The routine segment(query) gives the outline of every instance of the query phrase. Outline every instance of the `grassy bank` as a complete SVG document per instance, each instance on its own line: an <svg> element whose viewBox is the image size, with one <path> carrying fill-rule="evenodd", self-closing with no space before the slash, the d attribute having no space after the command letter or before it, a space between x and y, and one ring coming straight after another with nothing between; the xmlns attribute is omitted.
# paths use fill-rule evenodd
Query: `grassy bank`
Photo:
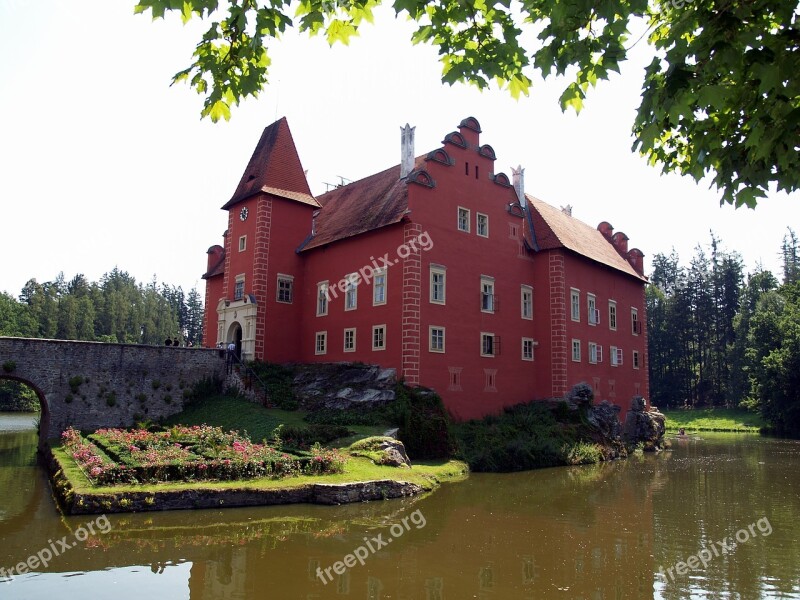
<svg viewBox="0 0 800 600"><path fill-rule="evenodd" d="M252 440L259 441L270 438L274 430L281 425L287 428L304 428L310 425L304 420L308 412L300 410L292 411L277 409L267 409L241 398L222 395L214 395L197 400L182 412L170 417L165 421L165 425L184 425L189 426L206 424L221 427L226 430L236 430L247 433ZM381 434L391 427L391 423L374 425L347 425L355 434L328 444L334 447L346 447L361 438Z"/></svg>
<svg viewBox="0 0 800 600"><path fill-rule="evenodd" d="M242 399L223 395L208 395L196 400L183 412L170 418L164 425L209 425L247 433L252 441L271 440L277 427L284 426L280 434L293 429L287 440L303 430L317 434L322 430L344 431L343 437L322 442L328 446L341 448L348 457L342 472L321 475L304 473L282 478L256 478L221 481L216 479L177 481L143 484L94 485L71 457L72 453L53 439L52 444L52 469L54 484L64 510L87 514L101 510L116 512L181 508L253 505L311 501L303 494L321 484L347 487L341 502L348 502L396 497L435 488L443 481L455 481L465 478L469 470L466 463L446 458L435 460L413 460L411 468L399 468L376 464L367 457L351 455L348 448L355 441L369 436L381 434L392 426L376 420L367 425L308 423L305 412L265 408ZM104 450L98 447L94 450L104 456ZM377 485L380 493L373 492Z"/></svg>
<svg viewBox="0 0 800 600"><path fill-rule="evenodd" d="M338 484L387 479L417 484L429 491L443 481L456 481L464 478L468 471L466 464L455 460L423 461L414 461L412 469L377 465L364 457L353 457L349 459L342 473L320 476L303 475L284 479L259 479L219 482L210 481L186 483L167 483L150 485L144 484L108 486L94 486L69 456L63 448L57 446L52 449L54 456L76 493L104 495L112 496L132 492L170 492L188 490L200 491L205 489L214 490L232 489L237 490L291 489L313 483Z"/></svg>
<svg viewBox="0 0 800 600"><path fill-rule="evenodd" d="M609 459L622 453L622 446L614 446L587 422L586 408L570 410L566 402L538 401L507 408L500 414L453 425L460 453L473 471L488 472L500 472L519 471L556 466L594 463Z"/></svg>
<svg viewBox="0 0 800 600"><path fill-rule="evenodd" d="M666 417L666 429L674 431L683 428L688 431L752 432L757 433L766 425L760 415L742 409L710 408L708 409L666 410L661 411Z"/></svg>

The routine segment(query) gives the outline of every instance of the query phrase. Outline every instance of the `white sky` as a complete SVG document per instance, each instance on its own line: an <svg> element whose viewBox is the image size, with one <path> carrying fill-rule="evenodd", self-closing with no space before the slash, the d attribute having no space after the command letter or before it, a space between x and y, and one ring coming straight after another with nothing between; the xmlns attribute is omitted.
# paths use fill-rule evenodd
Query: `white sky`
<svg viewBox="0 0 800 600"><path fill-rule="evenodd" d="M183 27L177 15L158 22L133 14L134 1L76 0L71 2L0 0L0 289L17 295L29 277L48 282L63 270L67 279L80 272L94 281L117 265L141 281L157 280L202 291L207 247L220 242L227 218L219 208L230 198L264 127L286 115L314 194L325 191L325 183L362 177L399 163L399 126L408 122L416 126L416 154L432 150L466 116L475 116L483 127L482 142L492 144L498 156L495 170L509 173L512 164L526 167L526 191L557 206L572 204L573 215L593 226L606 219L649 257L675 247L687 265L697 242L707 243L712 228L727 248L741 251L749 270L759 261L779 272L778 250L787 226L800 230L800 195L771 194L755 211L718 206L718 193L685 177L663 176L632 151L630 133L649 48L639 43L634 61L624 64L623 73L592 92L581 116L561 112L556 101L565 83L559 80L537 81L531 97L515 101L503 92L442 85L434 48L410 45L410 25L385 11L347 47L329 48L323 39L310 39L291 33L273 47L271 85L261 96L238 107L229 123L200 122L201 97L184 85L169 88L171 74L187 66L203 25Z"/></svg>

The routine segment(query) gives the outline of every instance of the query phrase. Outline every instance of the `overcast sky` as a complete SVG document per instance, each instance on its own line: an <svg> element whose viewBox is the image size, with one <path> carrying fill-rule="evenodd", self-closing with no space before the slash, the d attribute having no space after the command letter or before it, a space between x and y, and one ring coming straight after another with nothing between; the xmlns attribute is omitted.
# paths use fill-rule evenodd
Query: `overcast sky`
<svg viewBox="0 0 800 600"><path fill-rule="evenodd" d="M573 215L594 226L606 219L649 258L674 247L687 264L698 241L707 244L712 229L727 248L741 251L749 270L759 262L777 272L779 246L788 225L800 231L800 195L771 194L755 211L720 206L717 192L680 176L662 176L631 150L631 129L649 49L640 42L622 73L592 92L581 115L560 112L557 102L564 80L537 81L530 97L515 101L503 92L442 85L435 49L409 44L411 25L385 11L347 47L329 48L324 41L290 34L272 48L273 69L269 88L234 111L231 122L214 124L199 117L202 99L185 85L169 86L171 74L187 66L203 24L183 27L177 17L158 22L133 14L134 0L77 0L72 2L0 0L0 251L0 290L17 295L27 279L51 280L62 270L68 279L80 272L93 281L116 266L146 283L153 278L188 289L196 285L202 293L207 247L220 242L227 218L220 207L230 198L264 127L286 115L313 192L319 194L341 177L357 179L399 163L399 125L416 125L416 154L431 150L467 116L475 116L483 127L481 142L491 144L497 153L496 171L507 172L519 163L526 168L526 191L554 205L573 205Z"/></svg>

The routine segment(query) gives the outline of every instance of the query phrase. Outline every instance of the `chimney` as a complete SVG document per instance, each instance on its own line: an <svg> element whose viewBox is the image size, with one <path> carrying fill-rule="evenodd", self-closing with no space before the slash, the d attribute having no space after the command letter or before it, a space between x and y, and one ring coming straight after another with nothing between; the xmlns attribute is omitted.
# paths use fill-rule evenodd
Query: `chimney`
<svg viewBox="0 0 800 600"><path fill-rule="evenodd" d="M618 232L612 235L611 241L615 248L623 257L627 257L628 251L628 245L627 243L629 238L622 232Z"/></svg>
<svg viewBox="0 0 800 600"><path fill-rule="evenodd" d="M607 241L611 242L611 240L614 229L612 225L606 221L602 221L597 227L597 228L606 239Z"/></svg>
<svg viewBox="0 0 800 600"><path fill-rule="evenodd" d="M411 127L408 123L403 127L401 127L401 160L400 179L405 178L413 170L415 159L414 143L415 127Z"/></svg>
<svg viewBox="0 0 800 600"><path fill-rule="evenodd" d="M224 249L220 245L215 245L210 247L207 251L208 258L207 259L207 267L206 272L208 273L219 264L220 261L224 254Z"/></svg>
<svg viewBox="0 0 800 600"><path fill-rule="evenodd" d="M312 219L311 234L312 236L316 235L316 221L317 217L321 211L322 210L316 210L312 212Z"/></svg>
<svg viewBox="0 0 800 600"><path fill-rule="evenodd" d="M633 248L628 252L627 256L627 260L638 274L644 275L644 264L643 260L644 254L637 248Z"/></svg>
<svg viewBox="0 0 800 600"><path fill-rule="evenodd" d="M511 166L512 176L512 180L519 202L524 205L525 200L524 177L524 171L526 170L519 165L516 169Z"/></svg>

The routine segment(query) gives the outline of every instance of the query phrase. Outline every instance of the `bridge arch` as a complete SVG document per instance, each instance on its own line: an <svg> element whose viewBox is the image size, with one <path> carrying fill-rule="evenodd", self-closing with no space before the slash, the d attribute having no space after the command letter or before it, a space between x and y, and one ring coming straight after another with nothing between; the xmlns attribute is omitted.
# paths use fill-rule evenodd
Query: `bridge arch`
<svg viewBox="0 0 800 600"><path fill-rule="evenodd" d="M39 430L41 439L46 439L49 432L50 415L50 411L46 397L43 391L34 382L22 377L0 371L0 381L14 381L25 385L33 390L36 395L40 405Z"/></svg>
<svg viewBox="0 0 800 600"><path fill-rule="evenodd" d="M49 438L56 438L70 426L86 431L104 427L130 426L141 420L156 420L182 411L184 398L195 383L211 377L223 379L225 367L224 357L214 349L21 338L0 337L0 374L3 378L20 381L34 389L42 406L42 426L40 430L40 446Z"/></svg>

